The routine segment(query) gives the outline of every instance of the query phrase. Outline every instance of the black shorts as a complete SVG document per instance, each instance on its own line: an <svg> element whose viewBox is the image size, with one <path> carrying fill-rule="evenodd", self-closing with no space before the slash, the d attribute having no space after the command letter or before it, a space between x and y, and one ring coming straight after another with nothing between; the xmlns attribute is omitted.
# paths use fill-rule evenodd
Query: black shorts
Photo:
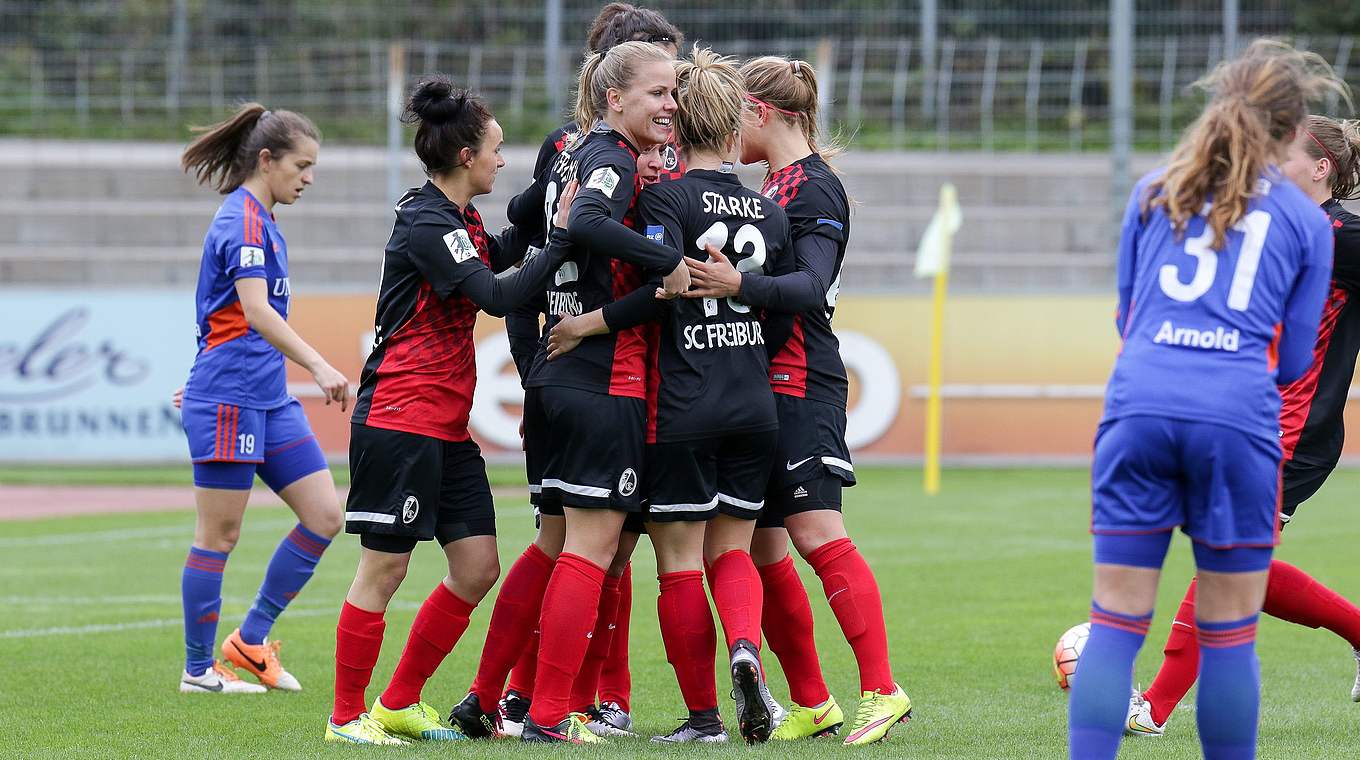
<svg viewBox="0 0 1360 760"><path fill-rule="evenodd" d="M1335 469L1335 464L1318 464L1291 459L1284 462L1282 474L1283 484L1281 508L1284 523L1293 517L1298 506L1315 494Z"/></svg>
<svg viewBox="0 0 1360 760"><path fill-rule="evenodd" d="M782 527L786 515L821 509L841 510L841 488L854 486L856 481L848 447L845 441L846 411L834 405L777 393L775 399L780 425L778 446L766 498L766 506L757 527Z"/></svg>
<svg viewBox="0 0 1360 760"><path fill-rule="evenodd" d="M775 457L778 430L726 435L692 441L660 443L647 446L646 464L647 520L659 522L680 521L705 521L722 514L742 519L757 519L764 506L766 486Z"/></svg>
<svg viewBox="0 0 1360 760"><path fill-rule="evenodd" d="M523 417L523 439L526 475L531 504L537 513L541 507L542 495L542 475L546 453L548 432L546 417L543 409L541 395L542 388L531 387L524 390ZM557 503L556 512L547 513L561 515L561 506Z"/></svg>
<svg viewBox="0 0 1360 760"><path fill-rule="evenodd" d="M427 436L352 423L350 447L351 484L346 505L346 532L364 535L363 545L373 549L402 553L412 549L417 541L437 539L441 545L468 537L495 534L494 506L481 451L474 441L451 442Z"/></svg>
<svg viewBox="0 0 1360 760"><path fill-rule="evenodd" d="M540 389L547 434L539 509L545 514L553 514L551 504L585 508L603 508L632 513L641 511L645 403L642 399L614 396L558 386L547 386Z"/></svg>

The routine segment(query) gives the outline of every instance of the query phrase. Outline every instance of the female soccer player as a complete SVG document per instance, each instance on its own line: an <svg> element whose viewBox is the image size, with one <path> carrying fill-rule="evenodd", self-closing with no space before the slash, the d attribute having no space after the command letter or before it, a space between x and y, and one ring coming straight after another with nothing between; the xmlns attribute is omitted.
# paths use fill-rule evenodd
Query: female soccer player
<svg viewBox="0 0 1360 760"><path fill-rule="evenodd" d="M541 500L541 474L547 435L538 388L526 385L522 432L531 502L535 508L538 536L510 568L498 595L477 675L467 697L451 711L450 720L472 736L491 736L494 716L488 711L500 696L509 672L511 685L500 703L501 734L519 736L530 704L538 640L532 633L526 641L520 632L533 630L540 614L542 594L566 535L561 503ZM632 721L629 711L628 634L631 605L631 573L627 560L639 534L625 529L618 553L624 560L608 569L600 603L597 627L571 699L572 708L589 715L588 729L602 735L630 734ZM589 29L585 54L604 53L625 41L648 42L675 56L684 35L657 11L615 2L603 7ZM542 144L534 169L535 183L509 202L508 219L522 230L543 228L548 177L553 160L566 146L581 138L581 127L574 120L550 133ZM534 374L542 336L539 315L548 313L546 298L541 296L507 317L506 326L512 354L523 385ZM647 184L657 175L672 179L682 174L675 147L670 142L641 151L638 161L638 183ZM597 688L600 693L600 706L594 707Z"/></svg>
<svg viewBox="0 0 1360 760"><path fill-rule="evenodd" d="M470 613L498 578L493 504L480 451L466 431L476 378L473 333L478 309L501 317L541 289L562 260L566 242L556 230L546 248L512 275L498 278L490 265L520 258L519 252L502 256L502 242L487 234L471 198L491 192L499 167L502 130L482 101L440 75L417 85L407 103L407 120L418 124L414 147L431 181L407 193L397 205L394 229L384 254L373 350L364 368L352 422L350 457L352 481L346 512L346 531L360 534L362 547L357 574L343 605L337 627L335 704L325 734L326 741L381 744L466 738L461 732L441 725L434 709L419 700L422 687L467 628ZM366 713L364 693L381 648L385 608L402 581L417 542L437 538L448 560L448 572L422 605L388 687ZM567 183L562 195L574 198L574 185Z"/></svg>
<svg viewBox="0 0 1360 760"><path fill-rule="evenodd" d="M763 194L782 206L791 221L796 272L775 278L759 272L739 272L718 252L711 263L687 259L696 286L686 298L734 297L756 308L796 313L791 337L772 360L770 376L781 426L776 463L757 528L753 554L765 587L764 630L771 650L777 655L789 681L793 706L774 734L775 739L795 739L835 732L844 721L842 710L828 692L818 661L808 596L788 553L788 539L821 577L826 597L858 662L862 697L844 743L858 746L881 740L894 725L910 718L911 701L894 679L890 666L882 601L873 573L847 534L842 515L842 489L856 482L845 435L848 380L831 323L850 229L848 197L817 144L817 77L807 62L761 56L742 66L748 104L742 142L742 162L768 164Z"/></svg>
<svg viewBox="0 0 1360 760"><path fill-rule="evenodd" d="M344 412L349 398L348 381L287 325L290 297L286 245L272 214L276 204L292 205L311 183L319 149L319 132L305 116L248 102L229 119L207 128L185 150L180 163L199 181L227 195L205 238L196 297L198 352L184 389L181 413L193 463L197 517L195 535L182 576L186 663L180 684L181 692L256 693L271 688L300 691L298 680L280 666L277 643L266 640L275 620L307 581L341 523L339 504L329 469L298 401L287 394L284 357L310 370L328 404L336 402ZM225 562L236 543L255 474L290 506L300 520L275 550L256 599L242 624L222 642L223 657L258 678L262 686L243 682L230 667L213 659Z"/></svg>
<svg viewBox="0 0 1360 760"><path fill-rule="evenodd" d="M1341 122L1322 116L1309 116L1293 141L1279 169L1327 213L1332 222L1334 253L1330 293L1324 308L1312 369L1293 383L1281 388L1280 438L1284 451L1281 520L1287 523L1300 505L1321 487L1338 462L1344 438L1342 415L1360 347L1360 228L1360 218L1344 209L1340 201L1358 197L1360 188L1360 122ZM1195 623L1195 581L1191 582L1164 647L1165 661L1147 692L1132 695L1124 733L1135 736L1162 735L1168 718L1196 680L1200 656ZM1275 558L1270 565L1262 612L1310 628L1323 627L1346 639L1360 662L1360 609L1295 566ZM1351 690L1352 700L1360 702L1360 673Z"/></svg>
<svg viewBox="0 0 1360 760"><path fill-rule="evenodd" d="M590 339L564 360L543 364L526 386L539 387L549 433L540 504L557 499L565 506L566 530L564 545L543 596L534 698L522 737L532 741L595 741L578 715L569 714L570 691L597 619L605 572L615 556L626 515L639 512L645 389L644 342L639 330ZM688 273L678 253L631 230L638 150L669 140L675 76L670 54L644 42L624 42L606 53L589 56L583 64L578 89L577 120L587 135L578 145L568 147L554 161L546 188L550 208L561 207L556 188L580 176L581 191L571 206L569 232L573 247L570 259L559 269L547 294L550 313L578 314L598 308L642 283L642 269L664 272L663 289L674 297L688 288Z"/></svg>
<svg viewBox="0 0 1360 760"><path fill-rule="evenodd" d="M1331 268L1332 238L1329 220L1308 197L1275 168L1307 115L1307 101L1325 90L1343 88L1319 56L1260 39L1238 58L1221 65L1204 80L1213 98L1176 148L1167 167L1138 182L1125 213L1118 258L1119 305L1116 322L1124 341L1107 388L1105 410L1095 441L1092 485L1095 574L1090 633L1069 705L1069 751L1078 760L1115 758L1127 709L1133 662L1149 627L1161 566L1176 526L1191 536L1198 572L1196 632L1201 648L1198 721L1202 749L1207 758L1254 758L1260 688L1254 636L1277 532L1280 395L1276 384L1292 383L1309 369Z"/></svg>

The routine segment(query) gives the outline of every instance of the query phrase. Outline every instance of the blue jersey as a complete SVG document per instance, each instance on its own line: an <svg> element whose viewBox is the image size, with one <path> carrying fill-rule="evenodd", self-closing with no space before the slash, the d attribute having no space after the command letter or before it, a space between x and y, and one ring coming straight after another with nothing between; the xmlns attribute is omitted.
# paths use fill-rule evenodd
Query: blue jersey
<svg viewBox="0 0 1360 760"><path fill-rule="evenodd" d="M1157 171L1138 182L1124 217L1118 255L1119 309L1116 322L1125 340L1107 388L1103 421L1141 415L1214 423L1277 440L1281 399L1276 384L1291 382L1309 367L1331 270L1333 240L1328 218L1303 192L1272 169L1260 181L1243 218L1229 229L1225 249L1216 252L1204 211L1190 219L1179 241L1163 208L1142 211L1142 202Z"/></svg>
<svg viewBox="0 0 1360 760"><path fill-rule="evenodd" d="M234 284L242 278L265 278L270 306L287 320L290 300L286 245L269 211L243 187L230 193L220 207L205 238L196 295L198 352L185 387L186 399L227 404L253 409L273 409L288 402L283 355L248 325Z"/></svg>

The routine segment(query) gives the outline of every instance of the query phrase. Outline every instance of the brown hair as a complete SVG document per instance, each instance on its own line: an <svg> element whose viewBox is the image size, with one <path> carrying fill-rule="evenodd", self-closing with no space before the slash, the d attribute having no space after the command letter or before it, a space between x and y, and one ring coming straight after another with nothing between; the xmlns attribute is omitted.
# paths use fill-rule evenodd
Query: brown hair
<svg viewBox="0 0 1360 760"><path fill-rule="evenodd" d="M459 158L462 148L468 148L475 154L479 148L487 126L493 116L483 101L466 89L456 88L447 76L435 75L418 83L412 90L405 107L402 122L418 125L413 145L427 176L446 173L462 164Z"/></svg>
<svg viewBox="0 0 1360 760"><path fill-rule="evenodd" d="M624 90L632 82L639 67L644 64L656 61L673 62L672 56L655 45L646 42L630 41L619 44L605 53L595 53L587 56L580 70L574 118L582 134L589 133L597 121L601 119L607 108L607 93L609 89Z"/></svg>
<svg viewBox="0 0 1360 760"><path fill-rule="evenodd" d="M740 131L742 110L746 92L733 58L718 55L708 48L699 48L696 44L689 60L677 62L677 110L673 120L676 141L687 150L694 148L722 152L729 138Z"/></svg>
<svg viewBox="0 0 1360 760"><path fill-rule="evenodd" d="M1336 120L1324 116L1310 115L1303 124L1304 133L1302 142L1305 152L1315 160L1328 159L1330 168L1329 181L1332 197L1339 200L1352 200L1360 198L1360 121L1350 120Z"/></svg>
<svg viewBox="0 0 1360 760"><path fill-rule="evenodd" d="M1143 209L1164 208L1178 237L1183 236L1188 220L1199 213L1210 197L1214 201L1206 219L1214 234L1213 249L1223 249L1228 228L1242 218L1262 172L1273 160L1279 144L1293 139L1295 131L1307 115L1307 102L1328 91L1349 97L1349 92L1324 60L1315 53L1298 51L1279 41L1258 38L1239 58L1222 63L1196 84L1212 93L1212 99L1197 120L1190 126L1175 149L1164 174L1149 186Z"/></svg>
<svg viewBox="0 0 1360 760"><path fill-rule="evenodd" d="M191 127L191 131L201 134L188 145L181 156L181 167L186 172L193 170L197 183L209 185L223 194L234 192L257 170L259 151L267 149L277 159L296 147L298 136L304 136L320 142L320 132L306 116L287 110L270 111L257 102L244 103L229 119L206 127Z"/></svg>
<svg viewBox="0 0 1360 760"><path fill-rule="evenodd" d="M679 51L684 41L684 35L658 11L634 6L623 2L612 2L603 7L594 19L587 36L587 54L606 52L621 43L631 41L672 44Z"/></svg>
<svg viewBox="0 0 1360 760"><path fill-rule="evenodd" d="M797 125L803 133L813 151L827 160L844 151L844 146L835 138L821 144L817 120L818 91L815 71L808 62L775 56L761 56L748 61L740 70L747 91L755 98L776 109L772 116Z"/></svg>

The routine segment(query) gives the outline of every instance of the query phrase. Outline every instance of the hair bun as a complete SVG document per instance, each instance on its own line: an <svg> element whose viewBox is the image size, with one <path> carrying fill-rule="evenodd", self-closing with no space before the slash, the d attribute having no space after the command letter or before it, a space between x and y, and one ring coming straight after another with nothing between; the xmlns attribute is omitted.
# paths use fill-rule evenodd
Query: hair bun
<svg viewBox="0 0 1360 760"><path fill-rule="evenodd" d="M455 119L467 102L469 95L466 90L455 88L451 80L441 75L418 83L412 91L408 104L408 112L419 120L433 124L441 124Z"/></svg>

